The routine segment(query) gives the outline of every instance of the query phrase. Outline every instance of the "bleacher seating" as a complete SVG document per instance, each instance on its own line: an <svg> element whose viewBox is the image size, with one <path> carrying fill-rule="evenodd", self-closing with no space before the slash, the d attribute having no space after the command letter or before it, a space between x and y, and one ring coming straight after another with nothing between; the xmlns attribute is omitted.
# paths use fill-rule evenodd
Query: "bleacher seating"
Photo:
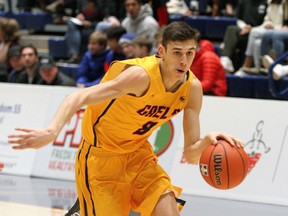
<svg viewBox="0 0 288 216"><path fill-rule="evenodd" d="M278 96L280 95L276 95L271 92L271 88L269 84L269 83L272 79L268 76L262 75L254 75L240 76L236 76L231 74L227 74L226 76L228 85L228 95L226 96L237 97L251 98L268 99L286 99ZM284 79L277 81L273 81L273 82L277 91L282 91L283 89L287 89L288 83L288 78L284 78Z"/></svg>
<svg viewBox="0 0 288 216"><path fill-rule="evenodd" d="M49 53L53 58L58 59L67 59L69 57L68 54L67 48L67 44L64 37L63 38L55 37L51 37L48 41L48 47Z"/></svg>
<svg viewBox="0 0 288 216"><path fill-rule="evenodd" d="M183 21L187 23L198 30L203 38L211 40L218 40L222 41L227 27L230 25L236 25L236 20L238 19L231 17L221 17L201 16L185 16L178 14L174 14L176 15L171 15L169 16L169 20L170 22L175 21Z"/></svg>

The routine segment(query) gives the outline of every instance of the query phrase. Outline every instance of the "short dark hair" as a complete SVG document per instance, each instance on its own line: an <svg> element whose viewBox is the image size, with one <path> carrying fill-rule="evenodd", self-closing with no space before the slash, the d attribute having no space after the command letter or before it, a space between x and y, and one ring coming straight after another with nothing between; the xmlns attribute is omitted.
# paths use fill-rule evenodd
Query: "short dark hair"
<svg viewBox="0 0 288 216"><path fill-rule="evenodd" d="M22 54L23 49L27 48L31 48L34 52L35 55L38 56L38 52L36 47L34 45L30 44L29 45L25 45L21 47L20 53Z"/></svg>
<svg viewBox="0 0 288 216"><path fill-rule="evenodd" d="M119 40L122 35L126 33L126 29L121 26L117 27L113 27L108 29L106 33L107 37L107 39L114 39Z"/></svg>
<svg viewBox="0 0 288 216"><path fill-rule="evenodd" d="M190 26L190 25L184 22L180 21L177 21L170 23L165 29L163 33L162 44L166 49L168 43L171 41L184 41L193 39L193 40L197 41L197 36L198 31Z"/></svg>

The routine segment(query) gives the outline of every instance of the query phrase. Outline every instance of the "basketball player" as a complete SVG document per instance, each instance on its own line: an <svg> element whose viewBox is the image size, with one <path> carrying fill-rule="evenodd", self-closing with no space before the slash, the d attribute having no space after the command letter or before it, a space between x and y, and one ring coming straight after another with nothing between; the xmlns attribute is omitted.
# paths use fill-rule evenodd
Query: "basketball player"
<svg viewBox="0 0 288 216"><path fill-rule="evenodd" d="M14 144L13 149L39 148L52 142L75 112L83 106L87 106L83 119L82 128L83 141L79 148L75 167L77 189L80 205L81 216L129 215L130 208L143 216L160 215L171 216L179 215L176 199L181 193L181 189L171 184L170 178L158 163L151 145L147 140L153 131L184 109L183 121L184 133L184 156L188 163L197 164L202 152L208 146L216 143L218 139L226 139L230 144L239 147L244 146L239 139L222 132L210 132L200 139L200 130L199 117L203 96L201 84L189 69L196 53L196 31L184 22L172 22L164 31L162 43L158 49L159 56L150 56L143 58L113 62L100 84L80 90L67 96L62 103L47 128L15 128L19 132L8 136L8 142Z"/></svg>

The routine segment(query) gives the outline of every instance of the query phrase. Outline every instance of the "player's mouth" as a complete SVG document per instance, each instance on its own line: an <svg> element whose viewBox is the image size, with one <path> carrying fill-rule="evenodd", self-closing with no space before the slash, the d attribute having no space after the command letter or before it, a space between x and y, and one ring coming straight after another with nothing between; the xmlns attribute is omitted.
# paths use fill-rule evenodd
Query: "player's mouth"
<svg viewBox="0 0 288 216"><path fill-rule="evenodd" d="M176 70L180 73L185 73L185 70L178 69Z"/></svg>

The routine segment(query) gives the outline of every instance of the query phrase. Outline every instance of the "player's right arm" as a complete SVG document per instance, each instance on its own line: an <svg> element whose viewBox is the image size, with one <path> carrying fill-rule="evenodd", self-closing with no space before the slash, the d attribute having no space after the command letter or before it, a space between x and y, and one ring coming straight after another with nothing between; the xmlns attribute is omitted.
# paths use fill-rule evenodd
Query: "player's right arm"
<svg viewBox="0 0 288 216"><path fill-rule="evenodd" d="M149 88L150 80L148 75L141 67L135 66L131 66L122 72L114 79L94 86L77 91L67 96L61 104L58 109L52 120L47 128L16 128L17 134L12 134L8 136L8 143L14 144L13 149L39 148L46 145L55 140L63 127L79 109L84 106L99 103L117 98L127 94L132 94L136 96L141 96L146 93L147 89Z"/></svg>

